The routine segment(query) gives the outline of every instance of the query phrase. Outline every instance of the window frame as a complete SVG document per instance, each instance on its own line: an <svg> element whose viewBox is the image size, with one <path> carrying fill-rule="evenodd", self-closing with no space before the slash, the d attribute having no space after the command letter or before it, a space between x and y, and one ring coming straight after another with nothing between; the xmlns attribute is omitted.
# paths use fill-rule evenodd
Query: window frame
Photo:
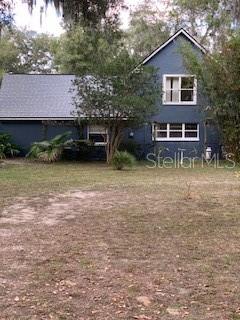
<svg viewBox="0 0 240 320"><path fill-rule="evenodd" d="M200 136L199 123L189 123L191 122L185 123L156 123L156 122L152 124L152 141L183 141L196 142L200 140ZM161 130L157 130L156 131L155 126L159 124L165 124L167 125L167 129L165 130L159 129ZM170 126L172 124L180 124L182 125L182 129L176 130L172 129L171 131ZM186 125L188 125L189 124L193 124L197 125L197 129L195 130L186 130ZM170 137L170 133L173 132L182 132L182 137ZM197 137L186 137L186 132L195 132L197 133ZM166 138L162 137L157 137L156 134L158 132L165 132L167 133L167 137Z"/></svg>
<svg viewBox="0 0 240 320"><path fill-rule="evenodd" d="M87 128L87 139L90 140L91 140L90 137L91 134L96 134L94 135L100 134L98 135L103 134L102 132L98 131L91 131L90 128L92 126L98 126L104 128L106 136L107 136L107 140L104 142L94 142L94 146L106 146L109 141L109 136L107 128L102 125L88 125Z"/></svg>
<svg viewBox="0 0 240 320"><path fill-rule="evenodd" d="M164 74L163 77L163 87L162 104L165 105L196 105L197 103L197 79L195 75L189 74ZM166 89L166 82L167 78L179 78L179 89L178 87L179 93L179 101L177 102L167 102L166 99L166 94L167 96ZM181 101L181 94L182 90L181 86L182 82L182 78L189 78L193 76L194 80L193 97L193 101Z"/></svg>

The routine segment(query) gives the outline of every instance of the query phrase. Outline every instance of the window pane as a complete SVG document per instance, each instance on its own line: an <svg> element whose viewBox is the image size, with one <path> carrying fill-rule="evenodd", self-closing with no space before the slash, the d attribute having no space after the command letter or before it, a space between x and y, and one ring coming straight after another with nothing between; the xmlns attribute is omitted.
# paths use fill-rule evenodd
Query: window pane
<svg viewBox="0 0 240 320"><path fill-rule="evenodd" d="M172 100L172 95L170 90L168 91L166 91L166 102L171 102Z"/></svg>
<svg viewBox="0 0 240 320"><path fill-rule="evenodd" d="M170 130L182 130L182 124L180 123L174 123L170 124Z"/></svg>
<svg viewBox="0 0 240 320"><path fill-rule="evenodd" d="M181 101L187 101L185 102L192 101L194 100L194 91L192 90L182 90L181 93Z"/></svg>
<svg viewBox="0 0 240 320"><path fill-rule="evenodd" d="M175 102L179 102L179 90L172 90L172 100L170 101Z"/></svg>
<svg viewBox="0 0 240 320"><path fill-rule="evenodd" d="M194 87L194 77L182 77L181 80L181 89L193 89Z"/></svg>
<svg viewBox="0 0 240 320"><path fill-rule="evenodd" d="M162 131L158 131L156 136L158 137L156 138L167 138L167 132Z"/></svg>
<svg viewBox="0 0 240 320"><path fill-rule="evenodd" d="M104 126L100 125L90 125L89 128L89 133L93 133L106 134L106 128Z"/></svg>
<svg viewBox="0 0 240 320"><path fill-rule="evenodd" d="M169 90L167 91L166 92L166 102L179 102L179 90Z"/></svg>
<svg viewBox="0 0 240 320"><path fill-rule="evenodd" d="M167 77L166 79L165 88L166 90L170 90L171 88L171 78Z"/></svg>
<svg viewBox="0 0 240 320"><path fill-rule="evenodd" d="M166 80L166 89L179 89L179 77L167 77Z"/></svg>
<svg viewBox="0 0 240 320"><path fill-rule="evenodd" d="M185 130L197 130L198 129L198 125L196 124L185 124Z"/></svg>
<svg viewBox="0 0 240 320"><path fill-rule="evenodd" d="M179 77L172 77L171 80L171 89L177 90L175 89L179 90Z"/></svg>
<svg viewBox="0 0 240 320"><path fill-rule="evenodd" d="M167 130L167 124L163 123L159 124L156 126L157 131L158 130Z"/></svg>
<svg viewBox="0 0 240 320"><path fill-rule="evenodd" d="M185 132L185 138L197 138L198 137L198 133L196 132Z"/></svg>
<svg viewBox="0 0 240 320"><path fill-rule="evenodd" d="M89 140L94 141L96 143L102 143L107 142L107 135L105 134L89 134Z"/></svg>
<svg viewBox="0 0 240 320"><path fill-rule="evenodd" d="M167 77L166 80L165 88L166 90L166 102L179 102L179 77Z"/></svg>
<svg viewBox="0 0 240 320"><path fill-rule="evenodd" d="M171 131L170 133L170 137L173 138L182 138L182 132L177 132L179 131L174 132L176 131Z"/></svg>

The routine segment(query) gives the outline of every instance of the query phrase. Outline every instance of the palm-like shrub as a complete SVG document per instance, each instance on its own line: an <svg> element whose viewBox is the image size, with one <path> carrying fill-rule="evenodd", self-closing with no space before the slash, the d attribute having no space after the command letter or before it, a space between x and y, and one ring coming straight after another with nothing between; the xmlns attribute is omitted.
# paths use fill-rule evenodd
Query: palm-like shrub
<svg viewBox="0 0 240 320"><path fill-rule="evenodd" d="M129 168L133 167L136 161L134 156L126 151L117 151L114 155L112 160L112 164L115 169L117 170L121 170L125 168L125 167L129 167Z"/></svg>
<svg viewBox="0 0 240 320"><path fill-rule="evenodd" d="M12 141L11 135L9 134L4 133L0 134L0 159L3 159L7 157L12 156L19 154L20 151L18 147Z"/></svg>
<svg viewBox="0 0 240 320"><path fill-rule="evenodd" d="M63 153L64 147L66 147L72 144L72 140L68 140L69 135L70 136L71 132L66 132L66 133L55 136L54 138L48 141L44 141L38 142L33 143L29 152L26 156L26 157L38 160L45 162L50 162L48 163L59 161Z"/></svg>

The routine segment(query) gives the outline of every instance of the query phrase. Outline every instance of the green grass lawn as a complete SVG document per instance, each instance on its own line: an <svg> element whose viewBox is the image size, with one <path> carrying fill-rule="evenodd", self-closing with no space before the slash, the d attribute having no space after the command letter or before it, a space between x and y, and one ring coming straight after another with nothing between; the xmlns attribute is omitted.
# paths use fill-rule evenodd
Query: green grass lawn
<svg viewBox="0 0 240 320"><path fill-rule="evenodd" d="M2 199L14 196L20 196L37 195L52 192L58 192L74 188L84 188L85 190L103 188L103 189L120 188L142 188L144 185L144 190L154 189L158 185L164 184L169 185L181 182L184 183L179 190L183 192L191 182L196 183L199 178L202 181L210 182L210 187L217 184L226 179L233 179L237 183L236 175L237 169L216 169L211 166L202 168L200 165L193 169L164 169L158 168L152 169L148 169L146 164L140 164L132 170L117 171L108 166L103 163L81 163L73 162L52 164L45 164L33 163L25 161L8 161L0 170L0 187L1 185L0 195Z"/></svg>
<svg viewBox="0 0 240 320"><path fill-rule="evenodd" d="M239 303L240 299L239 278L240 246L240 179L236 175L237 169L218 169L198 166L194 169L149 169L143 164L139 164L134 170L116 171L102 163L62 163L48 165L19 161L9 161L0 170L0 258L2 262L0 269L0 319L146 319L233 320L240 319Z"/></svg>

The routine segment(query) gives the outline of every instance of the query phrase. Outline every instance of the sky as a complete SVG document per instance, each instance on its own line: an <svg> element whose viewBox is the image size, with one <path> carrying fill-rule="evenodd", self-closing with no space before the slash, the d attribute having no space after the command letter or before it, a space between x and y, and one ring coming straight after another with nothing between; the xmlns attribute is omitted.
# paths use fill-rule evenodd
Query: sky
<svg viewBox="0 0 240 320"><path fill-rule="evenodd" d="M44 4L44 0L38 0L36 6L33 10L32 15L29 13L28 9L27 0L15 0L14 15L15 22L18 27L39 32L52 34L58 36L64 31L61 25L61 16L58 16L53 6L49 5L47 11ZM121 17L123 28L127 28L128 24L129 16L130 9L134 7L142 2L142 0L125 0L126 5L129 7L129 10L125 10L121 12ZM42 26L40 23L40 10L42 6L43 7L42 22Z"/></svg>

